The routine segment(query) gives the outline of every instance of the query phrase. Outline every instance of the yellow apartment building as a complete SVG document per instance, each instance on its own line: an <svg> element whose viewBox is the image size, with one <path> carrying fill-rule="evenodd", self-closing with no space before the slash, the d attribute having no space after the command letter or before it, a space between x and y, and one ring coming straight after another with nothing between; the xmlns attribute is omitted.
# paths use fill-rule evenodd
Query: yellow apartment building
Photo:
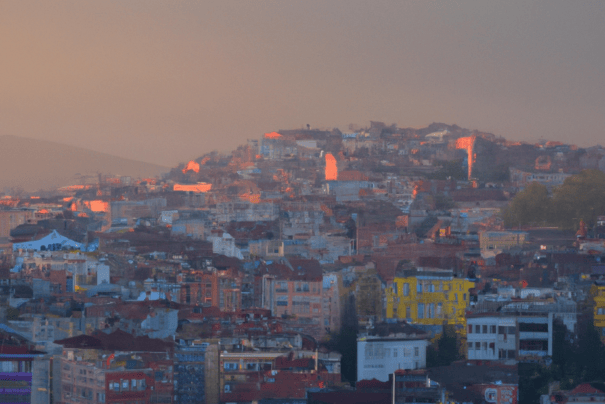
<svg viewBox="0 0 605 404"><path fill-rule="evenodd" d="M451 270L427 269L418 268L418 269L403 271L402 276L394 278L393 288L386 290L386 318L405 319L413 323L429 325L441 325L445 322L451 325L456 325L460 333L464 335L466 331L466 323L465 312L469 304L470 298L469 290L474 287L475 283L464 278L455 278Z"/></svg>
<svg viewBox="0 0 605 404"><path fill-rule="evenodd" d="M598 330L602 340L605 344L605 282L596 282L592 286L590 291L592 297L594 301L594 325Z"/></svg>

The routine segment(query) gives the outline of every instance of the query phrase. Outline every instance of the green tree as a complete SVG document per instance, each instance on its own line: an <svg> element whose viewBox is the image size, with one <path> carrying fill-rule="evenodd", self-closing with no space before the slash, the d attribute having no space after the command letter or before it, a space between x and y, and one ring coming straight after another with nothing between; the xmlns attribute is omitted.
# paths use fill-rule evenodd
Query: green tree
<svg viewBox="0 0 605 404"><path fill-rule="evenodd" d="M444 366L448 366L453 362L462 358L460 354L459 343L455 329L453 325L444 324L443 331L435 343L430 345L427 349L427 367Z"/></svg>
<svg viewBox="0 0 605 404"><path fill-rule="evenodd" d="M353 385L357 378L357 347L358 319L356 311L355 295L350 295L346 300L343 308L342 325L340 331L336 334L332 334L329 340L326 344L327 348L341 353L341 376L343 380L349 382Z"/></svg>
<svg viewBox="0 0 605 404"><path fill-rule="evenodd" d="M530 185L516 195L508 206L502 210L502 216L505 226L509 227L513 227L521 225L537 224L541 224L547 221L551 203L547 188L543 185L533 181Z"/></svg>
<svg viewBox="0 0 605 404"><path fill-rule="evenodd" d="M578 331L577 342L576 342L574 359L576 372L576 383L586 382L605 381L605 347L601 341L597 330L594 326L593 311L589 309L581 316L579 316L577 325Z"/></svg>
<svg viewBox="0 0 605 404"><path fill-rule="evenodd" d="M554 190L552 199L551 222L561 228L566 229L572 229L576 230L581 219L585 221L589 228L595 224L597 216L605 214L605 173L597 170L585 170L580 173L566 179L562 185Z"/></svg>
<svg viewBox="0 0 605 404"><path fill-rule="evenodd" d="M576 353L576 349L574 345L573 334L567 328L560 319L555 319L553 323L553 352L551 369L554 380L561 381L561 389L570 389L576 386L577 373L577 369L575 365Z"/></svg>

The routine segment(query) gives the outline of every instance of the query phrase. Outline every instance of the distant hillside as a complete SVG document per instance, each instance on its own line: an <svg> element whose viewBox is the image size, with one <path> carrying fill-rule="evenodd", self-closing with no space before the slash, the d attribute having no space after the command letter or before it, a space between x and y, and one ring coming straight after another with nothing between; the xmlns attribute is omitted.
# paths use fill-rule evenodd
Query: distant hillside
<svg viewBox="0 0 605 404"><path fill-rule="evenodd" d="M127 159L68 145L48 141L10 136L0 136L0 193L7 188L20 187L26 191L31 192L43 189L47 190L78 183L82 175L95 175L99 173L130 176L134 178L154 176L167 172L169 168L158 165Z"/></svg>

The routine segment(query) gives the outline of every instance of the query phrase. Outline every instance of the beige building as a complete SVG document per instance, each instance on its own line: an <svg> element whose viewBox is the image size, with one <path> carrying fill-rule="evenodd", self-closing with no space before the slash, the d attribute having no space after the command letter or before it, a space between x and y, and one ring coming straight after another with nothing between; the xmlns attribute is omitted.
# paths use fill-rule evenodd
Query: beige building
<svg viewBox="0 0 605 404"><path fill-rule="evenodd" d="M520 231L488 231L486 232L479 232L479 239L481 250L503 250L518 246L522 246L528 239L528 233Z"/></svg>
<svg viewBox="0 0 605 404"><path fill-rule="evenodd" d="M6 238L10 237L10 231L18 226L22 224L28 223L28 221L34 219L34 212L27 210L0 210L0 238Z"/></svg>

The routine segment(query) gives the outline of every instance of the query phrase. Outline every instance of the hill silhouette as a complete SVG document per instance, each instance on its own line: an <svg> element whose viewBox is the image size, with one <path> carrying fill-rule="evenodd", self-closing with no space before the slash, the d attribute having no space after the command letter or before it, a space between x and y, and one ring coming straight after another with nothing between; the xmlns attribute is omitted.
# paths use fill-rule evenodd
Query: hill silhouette
<svg viewBox="0 0 605 404"><path fill-rule="evenodd" d="M20 188L28 192L56 189L58 187L80 183L82 176L94 176L99 173L106 174L130 176L134 178L156 176L168 171L168 167L119 157L82 148L49 141L19 137L7 135L2 135L0 139L0 192L13 188Z"/></svg>

